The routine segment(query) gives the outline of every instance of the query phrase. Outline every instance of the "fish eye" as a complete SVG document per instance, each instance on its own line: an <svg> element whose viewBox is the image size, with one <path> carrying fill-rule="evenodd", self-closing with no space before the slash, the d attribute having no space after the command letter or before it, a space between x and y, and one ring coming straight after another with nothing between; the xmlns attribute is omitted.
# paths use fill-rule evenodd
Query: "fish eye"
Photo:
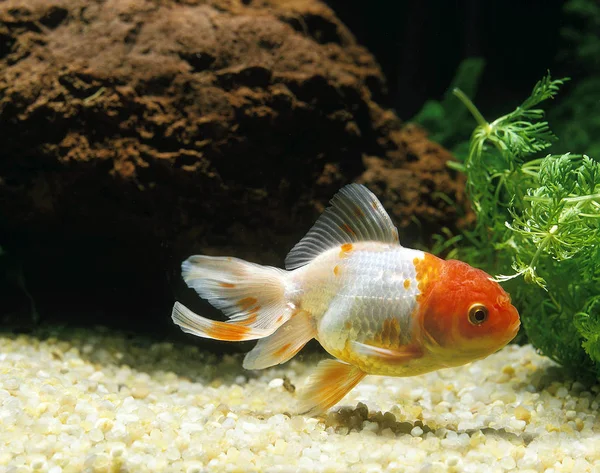
<svg viewBox="0 0 600 473"><path fill-rule="evenodd" d="M480 325L486 321L488 317L489 312L487 308L481 304L475 304L470 307L468 315L469 321L472 325Z"/></svg>

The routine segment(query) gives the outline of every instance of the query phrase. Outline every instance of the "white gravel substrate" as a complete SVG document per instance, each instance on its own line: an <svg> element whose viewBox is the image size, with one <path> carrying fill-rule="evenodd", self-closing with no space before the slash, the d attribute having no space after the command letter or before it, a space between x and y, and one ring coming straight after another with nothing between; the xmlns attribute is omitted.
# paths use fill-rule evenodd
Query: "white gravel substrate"
<svg viewBox="0 0 600 473"><path fill-rule="evenodd" d="M367 377L334 411L322 418L295 416L296 397L292 385L300 386L317 359L313 356L260 372L243 371L240 357L206 355L195 347L159 344L101 330L83 331L46 332L49 337L0 335L0 472L9 472L210 472L215 471L320 472L499 472L504 471L549 472L600 472L600 423L597 419L600 387L568 381L563 373L529 347L511 346L485 360L461 368L445 370L414 378Z"/></svg>

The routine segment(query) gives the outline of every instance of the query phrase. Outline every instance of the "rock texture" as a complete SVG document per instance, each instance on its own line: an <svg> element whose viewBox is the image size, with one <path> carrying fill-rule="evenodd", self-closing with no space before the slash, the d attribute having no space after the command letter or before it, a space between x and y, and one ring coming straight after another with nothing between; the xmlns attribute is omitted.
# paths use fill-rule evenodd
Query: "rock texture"
<svg viewBox="0 0 600 473"><path fill-rule="evenodd" d="M424 131L404 126L385 105L385 81L377 64L328 7L316 0L0 0L0 244L19 261L27 288L43 320L65 319L83 324L100 322L143 330L170 327L170 308L179 279L178 263L190 253L228 254L280 266L288 249L304 234L338 188L351 181L363 181L379 195L401 229L402 240L409 243L457 220L457 215L438 193L463 203L463 183L444 166L450 154L427 140Z"/></svg>

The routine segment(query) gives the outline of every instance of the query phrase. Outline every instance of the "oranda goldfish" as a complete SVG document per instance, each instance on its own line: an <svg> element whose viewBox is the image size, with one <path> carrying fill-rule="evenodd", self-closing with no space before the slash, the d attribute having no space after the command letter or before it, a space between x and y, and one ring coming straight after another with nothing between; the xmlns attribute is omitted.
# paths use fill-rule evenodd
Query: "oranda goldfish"
<svg viewBox="0 0 600 473"><path fill-rule="evenodd" d="M486 357L507 344L516 335L520 325L519 315L506 292L483 271L457 260L445 260L421 251L400 246L397 230L375 195L362 185L350 184L340 190L306 236L291 250L285 261L286 270L262 266L231 257L192 256L181 265L184 281L229 318L228 322L213 321L197 315L179 303L174 304L172 319L185 331L201 337L227 341L260 340L245 358L242 366L248 369L261 369L289 361L313 337L335 358L320 362L301 395L300 412L314 414L325 411L339 401L368 374L405 377L463 364Z"/></svg>

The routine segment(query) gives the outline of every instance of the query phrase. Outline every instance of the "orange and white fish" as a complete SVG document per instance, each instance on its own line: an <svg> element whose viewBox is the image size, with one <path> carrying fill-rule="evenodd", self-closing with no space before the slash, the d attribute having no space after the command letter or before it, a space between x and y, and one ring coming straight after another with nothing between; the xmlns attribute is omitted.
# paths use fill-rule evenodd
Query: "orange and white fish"
<svg viewBox="0 0 600 473"><path fill-rule="evenodd" d="M171 319L184 331L202 337L220 340L235 341L259 339L258 343L245 357L243 366L248 369L261 369L289 361L313 337L335 358L320 362L302 394L301 412L314 414L325 411L339 401L368 374L392 376L412 376L443 368L457 366L485 357L500 349L515 337L520 325L519 316L507 293L484 272L460 261L444 260L422 251L401 247L397 230L375 195L362 185L350 184L340 190L309 232L291 251L285 261L286 270L263 266L228 257L192 256L182 264L183 280L228 317L228 322L213 321L197 315L179 303L175 303Z"/></svg>

